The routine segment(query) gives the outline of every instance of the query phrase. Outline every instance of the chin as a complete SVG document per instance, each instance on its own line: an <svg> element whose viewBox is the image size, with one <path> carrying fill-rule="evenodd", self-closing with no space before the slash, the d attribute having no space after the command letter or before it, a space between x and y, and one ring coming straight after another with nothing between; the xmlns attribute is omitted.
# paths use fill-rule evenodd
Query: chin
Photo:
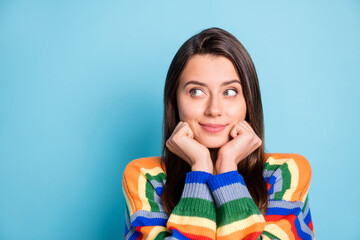
<svg viewBox="0 0 360 240"><path fill-rule="evenodd" d="M199 142L203 145L208 148L220 148L224 145L230 140L226 139L217 139L215 140L207 139L205 140L199 140Z"/></svg>

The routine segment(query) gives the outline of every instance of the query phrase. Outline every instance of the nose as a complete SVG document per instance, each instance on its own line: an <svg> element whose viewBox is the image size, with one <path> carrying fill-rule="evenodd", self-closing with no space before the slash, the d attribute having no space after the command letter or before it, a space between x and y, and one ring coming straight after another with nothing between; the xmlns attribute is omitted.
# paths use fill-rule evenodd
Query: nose
<svg viewBox="0 0 360 240"><path fill-rule="evenodd" d="M221 100L216 97L213 96L209 98L205 112L205 115L214 117L221 116L223 111L222 106Z"/></svg>

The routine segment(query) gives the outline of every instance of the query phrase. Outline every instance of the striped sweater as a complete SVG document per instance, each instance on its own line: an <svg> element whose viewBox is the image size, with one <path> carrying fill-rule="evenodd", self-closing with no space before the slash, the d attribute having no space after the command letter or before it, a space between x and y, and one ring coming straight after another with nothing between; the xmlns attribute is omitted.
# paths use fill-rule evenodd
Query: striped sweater
<svg viewBox="0 0 360 240"><path fill-rule="evenodd" d="M141 158L130 162L125 169L123 179L123 190L126 202L126 216L125 239L219 239L223 240L228 239L315 239L309 206L308 193L311 177L311 168L306 158L299 154L265 153L263 176L267 184L269 196L267 214L263 216L251 197L242 176L237 171L233 171L215 175L199 171L188 172L181 199L170 215L165 212L161 196L166 179L165 166L161 161L160 157Z"/></svg>

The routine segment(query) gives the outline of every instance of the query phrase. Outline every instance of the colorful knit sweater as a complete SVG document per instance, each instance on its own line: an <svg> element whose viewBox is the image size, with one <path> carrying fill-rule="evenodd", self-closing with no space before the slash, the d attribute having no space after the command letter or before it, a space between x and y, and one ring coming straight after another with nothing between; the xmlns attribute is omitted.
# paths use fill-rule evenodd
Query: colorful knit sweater
<svg viewBox="0 0 360 240"><path fill-rule="evenodd" d="M266 153L263 175L268 187L269 197L267 214L263 216L254 202L244 182L242 175L235 171L214 175L205 172L195 171L187 173L186 180L180 201L169 216L165 211L162 200L162 193L166 178L165 168L161 161L160 157L154 157L138 159L129 163L124 172L123 181L123 187L126 203L126 216L125 239L219 239L223 240L228 239L234 240L241 239L314 239L314 234L308 199L308 193L311 177L311 169L309 163L302 155L277 153L273 154Z"/></svg>

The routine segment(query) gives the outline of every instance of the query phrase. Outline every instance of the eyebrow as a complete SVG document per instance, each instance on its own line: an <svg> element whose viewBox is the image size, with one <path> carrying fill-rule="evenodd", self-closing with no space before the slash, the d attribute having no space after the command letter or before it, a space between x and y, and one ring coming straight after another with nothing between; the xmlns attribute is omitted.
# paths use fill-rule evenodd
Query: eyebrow
<svg viewBox="0 0 360 240"><path fill-rule="evenodd" d="M205 83L193 80L189 81L184 85L184 89L187 85L192 84L198 85L202 86L207 87L207 84ZM234 80L227 81L222 83L221 86L224 86L229 85L233 83L239 83L241 86L241 82L238 80L234 79Z"/></svg>

